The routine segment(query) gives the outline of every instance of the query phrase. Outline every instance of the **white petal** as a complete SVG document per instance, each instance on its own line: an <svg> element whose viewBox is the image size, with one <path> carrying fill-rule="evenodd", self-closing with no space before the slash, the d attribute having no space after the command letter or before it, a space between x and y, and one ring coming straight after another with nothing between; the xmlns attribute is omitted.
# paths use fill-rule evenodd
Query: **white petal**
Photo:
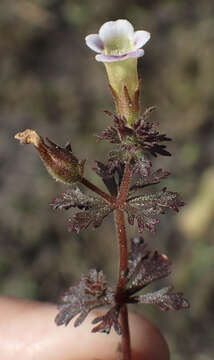
<svg viewBox="0 0 214 360"><path fill-rule="evenodd" d="M101 39L104 43L109 41L111 39L117 37L122 37L120 36L126 37L130 39L132 39L134 35L134 31L133 27L130 22L126 20L121 19L116 21L111 21L107 22L100 27L99 34Z"/></svg>
<svg viewBox="0 0 214 360"><path fill-rule="evenodd" d="M103 43L98 34L93 34L86 36L85 39L87 46L94 51L98 53L101 53L103 50Z"/></svg>
<svg viewBox="0 0 214 360"><path fill-rule="evenodd" d="M129 58L138 58L144 55L144 50L142 49L137 49L137 50L124 55L116 56L112 56L101 54L95 56L96 60L100 62L114 62L123 61Z"/></svg>
<svg viewBox="0 0 214 360"><path fill-rule="evenodd" d="M134 39L135 49L139 49L140 48L147 43L151 36L149 32L145 31L136 31L134 34Z"/></svg>

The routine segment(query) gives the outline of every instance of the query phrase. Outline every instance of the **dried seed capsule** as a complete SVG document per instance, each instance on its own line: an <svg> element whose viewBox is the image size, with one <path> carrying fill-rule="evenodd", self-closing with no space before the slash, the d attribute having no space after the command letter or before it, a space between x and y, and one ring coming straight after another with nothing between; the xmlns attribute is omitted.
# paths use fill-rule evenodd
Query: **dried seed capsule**
<svg viewBox="0 0 214 360"><path fill-rule="evenodd" d="M27 129L26 130L15 135L15 139L19 140L22 144L32 144L37 150L41 159L51 176L60 181L64 183L71 183L76 182L81 180L83 173L85 161L79 161L73 154L70 145L63 148L57 145L51 141L46 137L46 144L43 138L33 130Z"/></svg>

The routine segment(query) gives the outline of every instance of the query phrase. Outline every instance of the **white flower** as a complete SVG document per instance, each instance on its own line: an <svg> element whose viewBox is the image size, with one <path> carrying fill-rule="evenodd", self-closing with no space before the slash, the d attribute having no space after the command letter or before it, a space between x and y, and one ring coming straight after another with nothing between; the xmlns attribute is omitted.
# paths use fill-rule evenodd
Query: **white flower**
<svg viewBox="0 0 214 360"><path fill-rule="evenodd" d="M140 48L150 39L150 33L142 30L134 32L134 28L129 21L121 19L107 22L101 26L98 34L93 34L86 36L85 40L88 47L99 54L96 56L96 60L107 63L108 62L114 62L121 61L125 60L129 58L136 58L140 57L144 55L144 50Z"/></svg>

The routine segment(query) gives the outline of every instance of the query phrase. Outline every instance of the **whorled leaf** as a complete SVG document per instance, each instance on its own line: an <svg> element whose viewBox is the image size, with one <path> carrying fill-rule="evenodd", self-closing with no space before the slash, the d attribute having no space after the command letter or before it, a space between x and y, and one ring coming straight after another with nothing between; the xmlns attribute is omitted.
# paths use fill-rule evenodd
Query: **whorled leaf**
<svg viewBox="0 0 214 360"><path fill-rule="evenodd" d="M95 229L102 224L103 219L113 210L106 201L101 198L84 194L78 187L77 187L61 194L49 205L54 209L65 210L72 209L72 215L69 219L69 230L74 232L79 233L81 229L86 229L91 223Z"/></svg>
<svg viewBox="0 0 214 360"><path fill-rule="evenodd" d="M152 163L146 159L142 158L140 159L136 159L131 162L131 166L133 167L133 174L130 189L130 191L134 191L145 187L151 185L158 184L163 179L167 178L170 173L161 169L152 172ZM124 172L124 162L119 160L116 155L116 158L110 158L106 165L96 160L97 167L93 169L102 179L107 188L111 194L111 195L116 197L119 191L120 185L121 184Z"/></svg>
<svg viewBox="0 0 214 360"><path fill-rule="evenodd" d="M168 156L172 155L166 150L166 145L161 143L166 142L172 140L164 134L159 134L158 128L159 124L150 121L146 121L147 117L154 110L154 106L145 111L141 118L138 119L132 126L128 126L127 122L125 118L121 118L114 115L109 112L105 112L113 118L113 125L102 131L100 135L97 135L98 140L107 140L114 144L116 144L120 146L124 153L130 151L134 154L135 152L139 154L139 150L142 153L146 152L150 152L155 157L158 155Z"/></svg>
<svg viewBox="0 0 214 360"><path fill-rule="evenodd" d="M113 209L105 202L104 201L100 201L96 203L95 202L92 208L75 213L70 219L69 217L69 231L72 231L78 234L81 230L86 229L91 223L94 228L95 228L99 227L102 223L104 219L108 214L112 212Z"/></svg>
<svg viewBox="0 0 214 360"><path fill-rule="evenodd" d="M96 173L99 177L100 176L107 188L112 196L116 196L118 192L119 187L118 180L116 177L118 169L118 167L112 167L110 163L106 165L101 162L97 161L96 162L97 167L92 169L96 172Z"/></svg>
<svg viewBox="0 0 214 360"><path fill-rule="evenodd" d="M103 332L107 334L109 334L112 328L113 327L115 331L118 335L121 335L122 333L121 325L120 325L119 321L120 307L118 306L114 306L116 307L111 308L107 313L102 316L95 318L92 322L92 324L95 324L100 323L92 329L92 332Z"/></svg>
<svg viewBox="0 0 214 360"><path fill-rule="evenodd" d="M138 158L135 162L134 173L135 174L140 176L138 177L145 178L149 177L151 170L152 166L152 162L148 160L143 157L139 159Z"/></svg>
<svg viewBox="0 0 214 360"><path fill-rule="evenodd" d="M99 141L103 140L107 140L111 143L115 144L119 144L121 143L121 139L119 134L117 130L114 126L111 126L106 129L102 131L100 135L96 135L96 136Z"/></svg>
<svg viewBox="0 0 214 360"><path fill-rule="evenodd" d="M132 128L129 127L125 118L121 118L116 116L108 111L105 111L106 114L110 116L113 120L113 125L102 131L100 135L96 135L96 136L99 141L103 140L107 140L111 143L115 144L119 144L123 142L124 139L125 141L127 137L132 136L134 135Z"/></svg>
<svg viewBox="0 0 214 360"><path fill-rule="evenodd" d="M61 303L58 307L59 311L55 319L56 325L67 325L75 317L79 315L74 324L75 327L79 326L85 319L90 311L98 307L106 305L114 305L114 293L112 289L108 286L105 278L102 271L98 272L92 268L87 275L83 275L78 285L70 287L67 292L63 295L61 299Z"/></svg>
<svg viewBox="0 0 214 360"><path fill-rule="evenodd" d="M129 284L128 289L129 294L134 293L142 289L146 286L157 280L167 277L171 272L171 263L166 255L161 254L156 251L152 252L148 249L144 242L142 237L137 237L132 239L131 244L131 249L129 254L128 267L129 272L128 273Z"/></svg>
<svg viewBox="0 0 214 360"><path fill-rule="evenodd" d="M169 172L162 170L164 169L159 169L153 172L151 171L152 165L151 161L141 159L141 161L137 161L135 165L135 169L134 174L138 176L133 186L131 186L130 190L142 189L143 188L147 186L156 184L160 183L161 180L167 178L170 174Z"/></svg>
<svg viewBox="0 0 214 360"><path fill-rule="evenodd" d="M127 274L127 282L123 293L118 296L117 289L113 290L107 283L102 271L90 270L88 274L83 275L78 285L70 287L66 293L62 297L60 305L58 306L59 312L55 319L56 325L67 325L72 319L78 315L73 325L78 327L85 319L90 311L101 306L111 306L104 315L96 317L91 323L97 326L92 328L92 332L102 332L109 334L112 328L115 330L118 335L121 335L122 331L119 319L120 311L123 305L136 303L157 305L162 311L173 310L181 310L189 307L189 302L184 298L182 293L176 293L172 292L173 287L168 287L152 292L137 295L137 293L155 281L168 276L171 271L171 264L166 256L155 251L153 252L148 249L142 237L132 239L129 255Z"/></svg>
<svg viewBox="0 0 214 360"><path fill-rule="evenodd" d="M128 221L130 225L133 225L135 220L137 221L139 232L146 230L155 233L156 231L156 226L160 221L159 219L160 215L165 213L167 209L178 211L180 207L184 205L184 202L180 200L178 193L167 191L165 187L162 191L150 194L145 194L133 197L130 197L124 205L123 208L126 212L128 216Z"/></svg>
<svg viewBox="0 0 214 360"><path fill-rule="evenodd" d="M162 311L175 310L179 310L189 308L189 302L183 297L183 293L176 292L178 293L175 293L170 291L174 288L170 286L161 289L157 291L141 295L135 298L137 302L143 304L148 304L157 305Z"/></svg>
<svg viewBox="0 0 214 360"><path fill-rule="evenodd" d="M67 210L71 208L86 209L93 207L93 203L95 199L94 197L86 195L77 187L74 188L66 192L62 193L49 204L54 210Z"/></svg>
<svg viewBox="0 0 214 360"><path fill-rule="evenodd" d="M142 149L147 151L151 153L151 154L156 157L159 153L159 155L167 156L171 156L171 155L166 149L166 145L163 145L162 142L167 142L172 140L169 138L164 134L160 134L158 130L157 130L159 125L160 124L149 121L151 122L148 122L143 119L139 119L133 126L134 128L136 140L137 143L142 146Z"/></svg>
<svg viewBox="0 0 214 360"><path fill-rule="evenodd" d="M167 277L171 272L171 263L165 254L160 254L156 251L152 252L148 249L142 237L137 237L132 239L128 265L128 286L125 294L129 297L128 303L133 303L150 304L157 305L162 311L173 310L181 310L189 307L189 302L184 298L182 293L176 293L170 291L174 288L172 287L166 287L157 291L152 292L136 296L135 294L150 284L157 280Z"/></svg>

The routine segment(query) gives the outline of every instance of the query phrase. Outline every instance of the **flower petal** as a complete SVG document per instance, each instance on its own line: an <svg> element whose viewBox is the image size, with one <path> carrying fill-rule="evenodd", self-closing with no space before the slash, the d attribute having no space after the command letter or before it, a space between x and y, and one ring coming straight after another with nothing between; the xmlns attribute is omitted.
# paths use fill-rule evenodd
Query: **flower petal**
<svg viewBox="0 0 214 360"><path fill-rule="evenodd" d="M121 61L125 60L129 58L138 58L144 55L144 50L142 49L137 49L137 50L124 55L118 56L111 56L102 54L96 55L96 60L100 62L114 62Z"/></svg>
<svg viewBox="0 0 214 360"><path fill-rule="evenodd" d="M134 48L135 50L140 49L143 45L147 43L151 36L149 32L145 31L136 31L134 34L134 40L135 48Z"/></svg>
<svg viewBox="0 0 214 360"><path fill-rule="evenodd" d="M103 50L103 43L101 39L98 34L92 34L87 36L86 35L85 39L87 46L94 51L98 53L101 53Z"/></svg>
<svg viewBox="0 0 214 360"><path fill-rule="evenodd" d="M129 21L122 19L120 19L116 21L111 21L107 22L100 27L99 34L101 39L104 43L109 41L111 39L117 37L121 37L121 36L125 37L129 39L132 39L134 35L134 31L133 27Z"/></svg>

